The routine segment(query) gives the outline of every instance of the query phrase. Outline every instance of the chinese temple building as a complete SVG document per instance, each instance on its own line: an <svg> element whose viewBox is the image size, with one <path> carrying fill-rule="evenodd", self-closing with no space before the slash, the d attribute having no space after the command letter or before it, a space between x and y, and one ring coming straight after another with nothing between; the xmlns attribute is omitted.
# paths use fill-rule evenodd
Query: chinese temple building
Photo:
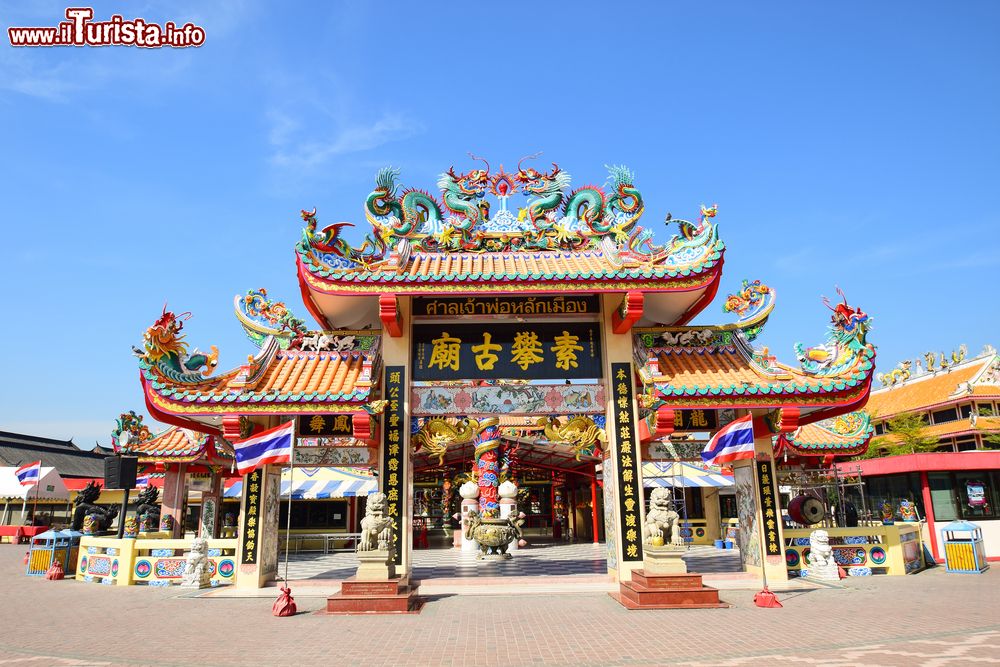
<svg viewBox="0 0 1000 667"><path fill-rule="evenodd" d="M882 387L872 392L867 410L871 413L875 438L872 442L873 451L886 454L902 441L892 430L893 420L903 415L919 415L923 424L917 433L930 444L925 450L854 461L864 476L867 495L877 504L884 502L896 507L903 499L912 504L925 524L924 540L937 560L943 560L940 527L954 520L969 520L982 527L987 558L1000 559L1000 452L994 451L1000 448L1000 355L988 344L975 358L968 358L965 345L949 354L928 352L919 359L904 361L891 371L878 375Z"/></svg>
<svg viewBox="0 0 1000 667"><path fill-rule="evenodd" d="M182 333L184 317L164 310L137 350L142 388L150 416L179 428L143 445L148 462L175 446L195 459L173 465L217 466L228 443L297 419L296 466L374 468L394 525L396 572L410 572L415 514L429 516L427 504L449 503L463 482L474 481L479 513L484 519L501 515L500 485L508 480L520 487L519 510L549 518L534 528L605 539L608 571L625 583L643 563L644 487L644 466L694 432L707 434L748 413L753 416L756 459L735 462L733 476L744 568L776 579L787 577L774 453L820 458L854 453L866 444L871 424L846 415L865 406L872 383L875 349L867 340L869 316L845 300L826 304L832 317L826 335L811 346L797 345L788 364L754 343L775 307L775 291L759 281L747 281L723 302L728 323L691 325L718 295L725 251L713 205L693 221L666 218L671 237L659 243L652 228L639 225L646 203L629 168L610 166L606 185L571 187L571 176L556 165L539 171L523 159L512 173L486 164L463 173L450 169L437 179L438 195L400 186L397 170L382 169L363 207L371 229L358 247L346 241L343 222L322 226L315 210L301 212L305 225L294 251L302 300L315 328L260 288L235 297L236 316L257 350L231 371L214 372L219 352L192 352ZM236 585L258 587L276 576L277 553L279 466L265 466L243 479ZM723 483L703 475L698 487ZM253 518L256 540L245 529Z"/></svg>

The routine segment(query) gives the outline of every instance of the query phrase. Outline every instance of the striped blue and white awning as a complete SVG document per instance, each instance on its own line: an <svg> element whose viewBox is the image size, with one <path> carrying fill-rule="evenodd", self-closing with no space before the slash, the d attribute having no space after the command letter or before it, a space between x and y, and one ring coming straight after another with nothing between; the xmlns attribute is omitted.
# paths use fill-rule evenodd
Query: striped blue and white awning
<svg viewBox="0 0 1000 667"><path fill-rule="evenodd" d="M344 498L367 495L378 490L377 480L372 476L356 474L333 468L313 468L311 469L296 469L294 477L290 481L288 470L283 471L281 486L281 497L297 499L319 499ZM226 489L224 496L228 498L238 498L242 496L243 484L242 479Z"/></svg>
<svg viewBox="0 0 1000 667"><path fill-rule="evenodd" d="M733 478L691 463L668 461L649 461L642 464L643 486L647 488L657 488L729 487L734 485Z"/></svg>

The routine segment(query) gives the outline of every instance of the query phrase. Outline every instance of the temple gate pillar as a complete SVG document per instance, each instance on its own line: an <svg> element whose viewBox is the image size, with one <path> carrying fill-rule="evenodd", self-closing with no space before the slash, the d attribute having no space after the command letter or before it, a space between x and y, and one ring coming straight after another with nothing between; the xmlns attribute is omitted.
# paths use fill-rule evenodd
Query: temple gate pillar
<svg viewBox="0 0 1000 667"><path fill-rule="evenodd" d="M605 509L605 536L608 554L608 571L622 581L631 580L631 571L642 568L643 555L642 542L642 524L644 512L643 487L641 472L641 453L638 443L638 415L635 397L633 359L633 337L629 328L622 333L615 333L615 316L621 306L623 294L602 294L602 317L605 357L603 361L603 375L605 383L607 452L603 464L603 473Z"/></svg>
<svg viewBox="0 0 1000 667"><path fill-rule="evenodd" d="M388 515L395 520L396 576L409 575L412 569L412 547L413 485L410 422L410 384L412 373L410 357L411 345L411 302L409 297L397 296L395 320L399 335L393 336L385 325L381 336L383 367L383 398L390 401L382 417L382 436L380 446L380 488L386 494Z"/></svg>
<svg viewBox="0 0 1000 667"><path fill-rule="evenodd" d="M706 538L712 541L722 538L720 502L720 494L718 488L703 488L703 506L706 523Z"/></svg>
<svg viewBox="0 0 1000 667"><path fill-rule="evenodd" d="M210 539L218 537L219 533L219 511L221 507L221 495L222 477L219 471L212 469L211 474L211 485L209 490L202 492L201 510L199 522L198 536Z"/></svg>
<svg viewBox="0 0 1000 667"><path fill-rule="evenodd" d="M279 504L281 465L266 465L244 476L239 529L239 537L236 556L238 564L235 587L240 588L260 588L276 577L278 566Z"/></svg>
<svg viewBox="0 0 1000 667"><path fill-rule="evenodd" d="M759 420L754 419L755 438L754 443L756 458L752 460L743 460L732 462L736 486L741 556L745 570L760 577L763 569L769 582L778 581L787 581L788 577L784 554L784 539L781 512L773 454L772 434L765 428L759 428Z"/></svg>
<svg viewBox="0 0 1000 667"><path fill-rule="evenodd" d="M187 463L165 465L165 471L163 491L163 498L161 502L161 524L166 516L170 516L174 519L171 537L175 539L182 538L184 534L184 517L186 502L188 494Z"/></svg>

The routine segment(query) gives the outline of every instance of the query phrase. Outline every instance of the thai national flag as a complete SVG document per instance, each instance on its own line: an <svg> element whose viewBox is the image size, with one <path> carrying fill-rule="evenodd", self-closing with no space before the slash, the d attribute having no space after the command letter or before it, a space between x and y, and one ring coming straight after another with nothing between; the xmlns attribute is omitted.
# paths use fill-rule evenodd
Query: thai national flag
<svg viewBox="0 0 1000 667"><path fill-rule="evenodd" d="M705 463L719 465L742 459L751 459L755 457L752 415L748 415L732 422L719 430L707 444L701 455Z"/></svg>
<svg viewBox="0 0 1000 667"><path fill-rule="evenodd" d="M150 483L150 479L149 475L145 475L136 477L136 488L143 487L148 487Z"/></svg>
<svg viewBox="0 0 1000 667"><path fill-rule="evenodd" d="M245 440L233 443L236 457L237 468L242 476L263 465L273 463L286 463L290 461L294 432L294 420L285 424L265 431Z"/></svg>
<svg viewBox="0 0 1000 667"><path fill-rule="evenodd" d="M21 484L26 486L36 484L40 477L41 460L22 466L15 471L17 477Z"/></svg>

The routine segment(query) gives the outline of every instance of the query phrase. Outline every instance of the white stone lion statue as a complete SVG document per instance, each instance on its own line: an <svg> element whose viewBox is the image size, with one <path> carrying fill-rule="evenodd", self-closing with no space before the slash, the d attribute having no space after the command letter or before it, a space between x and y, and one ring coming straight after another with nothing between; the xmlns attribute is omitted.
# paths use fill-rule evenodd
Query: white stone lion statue
<svg viewBox="0 0 1000 667"><path fill-rule="evenodd" d="M662 541L673 546L683 546L684 543L680 533L680 516L673 508L673 503L670 490L663 488L653 488L650 497L650 509L646 516L645 523L643 528L644 544L653 545L654 540L658 542Z"/></svg>
<svg viewBox="0 0 1000 667"><path fill-rule="evenodd" d="M358 551L384 551L388 550L393 540L392 528L393 524L392 519L386 516L386 496L381 491L368 495L366 506L365 515L361 522L361 538L358 547Z"/></svg>
<svg viewBox="0 0 1000 667"><path fill-rule="evenodd" d="M198 537L193 540L190 551L187 556L184 573L181 585L189 587L203 587L207 585L210 578L209 572L208 553L208 541L203 537Z"/></svg>
<svg viewBox="0 0 1000 667"><path fill-rule="evenodd" d="M826 530L818 529L811 532L810 537L810 549L808 557L808 576L812 578L837 581L839 577L839 569L834 557L832 548L829 542L829 535Z"/></svg>

